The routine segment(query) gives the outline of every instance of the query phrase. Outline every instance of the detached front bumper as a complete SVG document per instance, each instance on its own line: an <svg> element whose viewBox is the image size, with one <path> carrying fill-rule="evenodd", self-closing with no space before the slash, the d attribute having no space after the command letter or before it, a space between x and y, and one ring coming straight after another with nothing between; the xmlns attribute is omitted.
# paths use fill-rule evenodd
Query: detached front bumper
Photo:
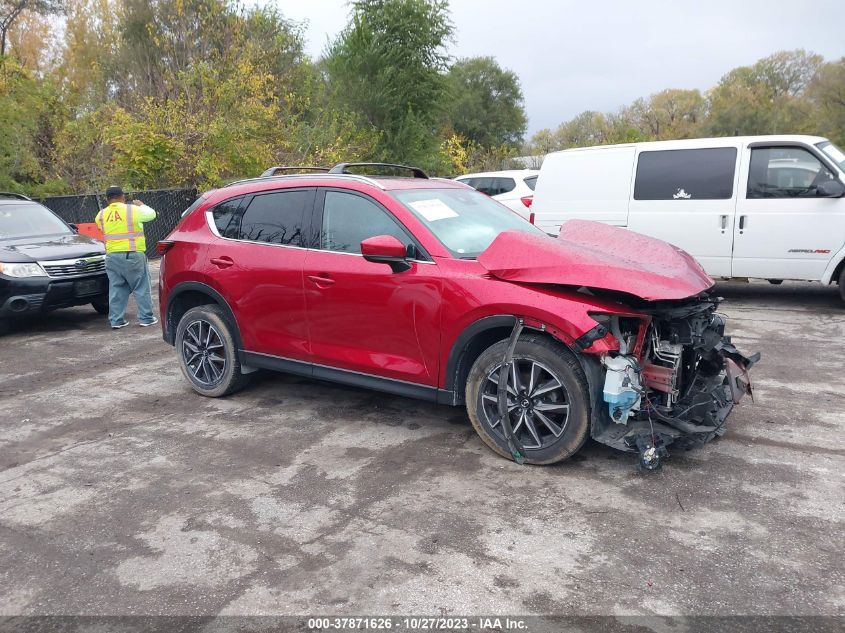
<svg viewBox="0 0 845 633"><path fill-rule="evenodd" d="M62 280L46 277L24 278L13 278L0 276L0 318L18 318L48 312L56 309L88 304L98 300L108 300L108 280L104 272L100 274L76 277Z"/></svg>

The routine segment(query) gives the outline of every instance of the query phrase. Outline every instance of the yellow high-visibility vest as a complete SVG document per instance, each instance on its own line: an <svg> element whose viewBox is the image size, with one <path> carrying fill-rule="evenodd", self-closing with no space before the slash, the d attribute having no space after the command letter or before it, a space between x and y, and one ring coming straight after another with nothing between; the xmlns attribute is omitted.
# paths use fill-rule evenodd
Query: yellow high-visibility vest
<svg viewBox="0 0 845 633"><path fill-rule="evenodd" d="M95 219L95 223L103 232L107 253L124 252L146 252L146 243L142 224L156 218L155 211L146 206L141 207L127 203L119 203L115 202L99 212Z"/></svg>

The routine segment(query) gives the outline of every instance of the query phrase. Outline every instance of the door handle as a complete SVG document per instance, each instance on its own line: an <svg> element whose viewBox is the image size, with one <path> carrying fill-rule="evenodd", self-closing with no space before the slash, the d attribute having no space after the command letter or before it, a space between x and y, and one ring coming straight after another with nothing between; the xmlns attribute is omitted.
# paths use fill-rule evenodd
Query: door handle
<svg viewBox="0 0 845 633"><path fill-rule="evenodd" d="M317 275L308 275L307 279L319 287L324 288L333 285L336 281L324 273Z"/></svg>
<svg viewBox="0 0 845 633"><path fill-rule="evenodd" d="M720 215L720 225L721 231L723 234L726 230L727 225L728 217L727 215Z"/></svg>
<svg viewBox="0 0 845 633"><path fill-rule="evenodd" d="M743 215L742 214L739 218L739 222L738 226L740 234L742 234L746 227L747 221L747 216Z"/></svg>
<svg viewBox="0 0 845 633"><path fill-rule="evenodd" d="M232 259L226 256L219 257L215 257L210 259L211 263L221 268L226 268L231 266L235 263Z"/></svg>

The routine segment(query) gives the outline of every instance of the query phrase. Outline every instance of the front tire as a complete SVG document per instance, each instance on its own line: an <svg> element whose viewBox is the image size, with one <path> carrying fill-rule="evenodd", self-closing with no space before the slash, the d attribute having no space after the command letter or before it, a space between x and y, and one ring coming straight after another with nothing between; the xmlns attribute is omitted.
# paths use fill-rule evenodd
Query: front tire
<svg viewBox="0 0 845 633"><path fill-rule="evenodd" d="M551 464L567 459L580 449L589 436L589 392L586 379L578 361L570 351L561 344L544 336L530 335L520 337L515 346L508 387L508 405L512 430L524 447L526 464ZM500 341L487 349L477 359L470 372L466 387L466 405L471 422L484 443L501 456L512 459L499 419L497 403L499 369L509 341Z"/></svg>
<svg viewBox="0 0 845 633"><path fill-rule="evenodd" d="M188 310L179 321L176 332L176 349L182 373L197 393L209 397L219 397L231 394L244 386L248 381L248 377L242 373L232 329L220 308L214 305L203 305Z"/></svg>
<svg viewBox="0 0 845 633"><path fill-rule="evenodd" d="M843 301L845 301L845 267L843 267L839 277L838 283L840 295Z"/></svg>
<svg viewBox="0 0 845 633"><path fill-rule="evenodd" d="M91 304L92 306L98 314L103 315L108 315L109 311L109 303L107 298L101 298L94 300Z"/></svg>

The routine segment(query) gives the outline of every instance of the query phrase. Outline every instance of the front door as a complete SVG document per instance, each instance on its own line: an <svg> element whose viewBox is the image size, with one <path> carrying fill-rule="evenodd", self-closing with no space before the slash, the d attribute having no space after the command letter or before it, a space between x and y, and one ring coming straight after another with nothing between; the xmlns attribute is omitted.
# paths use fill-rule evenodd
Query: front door
<svg viewBox="0 0 845 633"><path fill-rule="evenodd" d="M732 231L736 201L735 191L737 154L736 146L704 148L652 151L641 151L638 156L633 195L629 205L628 229L666 241L692 254L712 277L731 277Z"/></svg>
<svg viewBox="0 0 845 633"><path fill-rule="evenodd" d="M347 370L430 386L437 386L440 333L440 285L437 266L420 253L408 271L394 273L388 265L365 261L360 252L360 241L378 235L393 235L407 245L416 244L409 234L388 211L370 197L350 191L328 189L318 193L316 219L320 227L318 248L307 252L305 264L305 293L311 345L317 376L321 367Z"/></svg>
<svg viewBox="0 0 845 633"><path fill-rule="evenodd" d="M734 229L733 276L777 279L820 280L831 258L845 243L845 199L818 197L818 183L837 178L809 148L792 145L773 145L755 145L745 150L743 182Z"/></svg>

